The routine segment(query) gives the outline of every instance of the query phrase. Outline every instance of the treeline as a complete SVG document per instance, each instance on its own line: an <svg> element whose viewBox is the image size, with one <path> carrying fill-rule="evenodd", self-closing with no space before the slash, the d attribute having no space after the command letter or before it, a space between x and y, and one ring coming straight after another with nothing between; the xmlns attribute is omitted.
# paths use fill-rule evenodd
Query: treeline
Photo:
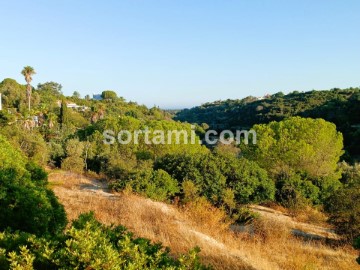
<svg viewBox="0 0 360 270"><path fill-rule="evenodd" d="M194 144L176 143L174 136L170 143L146 144L143 134L139 134L138 143L120 144L104 144L104 131L111 130L117 135L119 131L126 130L132 133L137 130L149 130L149 140L156 140L156 131L166 133L174 130L185 131L188 137L193 129L189 123L174 121L169 114L157 108L147 108L119 97L112 91L103 91L103 100L81 99L77 92L71 97L62 96L60 84L52 82L38 85L32 95L32 110L28 111L24 94L27 88L8 78L0 84L0 92L4 94L4 109L0 114L0 134L4 136L4 142L19 150L29 162L57 167L80 173L85 172L99 174L107 178L113 190L136 193L157 200L179 204L184 207L207 208L234 223L248 221L255 217L245 208L248 203L277 203L295 212L310 207L326 212L337 229L349 242L360 236L360 192L360 166L339 162L343 154L343 135L332 122L339 121L348 132L346 136L357 136L356 124L359 119L359 89L338 90L304 93L293 93L285 96L279 93L263 100L252 98L236 101L229 101L207 104L178 114L177 119L198 123L195 127L196 136ZM206 122L213 128L253 128L257 133L257 145L218 144L212 150L198 143L207 126ZM79 108L69 108L68 102L76 103ZM356 147L348 143L348 150L356 151ZM343 199L339 194L347 195L349 199ZM32 211L24 211L22 215L26 216ZM39 121L34 125L34 115ZM318 118L323 115L327 121ZM195 255L192 264L198 259Z"/></svg>
<svg viewBox="0 0 360 270"><path fill-rule="evenodd" d="M61 85L53 82L39 84L37 88L32 90L30 112L26 101L28 88L11 79L5 79L0 85L3 101L3 109L0 113L0 269L160 269L209 269L199 262L199 249L195 248L186 254L175 256L159 243L155 244L146 239L136 238L123 226L106 226L98 222L92 214L84 214L68 225L65 211L48 185L47 175L42 166L58 167L81 173L85 171L110 175L128 168L146 167L147 161L165 153L177 151L176 145L166 145L162 148L145 148L144 144L126 147L104 145L102 131L106 128L117 130L124 129L139 129L147 125L151 129L190 129L190 125L173 122L167 114L157 108L150 109L132 102L127 102L112 91L103 91L103 101L81 99L77 93L71 97L65 97L61 92ZM80 105L76 108L68 107L71 102ZM197 144L193 151L204 148ZM187 150L180 146L179 151Z"/></svg>
<svg viewBox="0 0 360 270"><path fill-rule="evenodd" d="M0 135L0 269L96 269L100 270L109 269L208 269L199 262L198 249L192 250L188 253L175 258L170 255L170 251L159 244L152 244L148 239L136 238L123 226L106 226L98 222L91 213L82 215L66 229L67 221L64 208L58 201L54 194L47 186L47 175L42 168L31 162L21 153L15 149Z"/></svg>
<svg viewBox="0 0 360 270"><path fill-rule="evenodd" d="M231 100L219 101L208 103L189 109L185 109L177 113L174 119L199 124L205 123L212 129L220 130L227 129L233 130L240 129L249 129L255 124L264 123L268 123L272 121L279 121L292 116L297 116L315 118L321 118L327 121L335 123L339 131L343 132L345 148L351 156L360 156L360 89L356 88L340 89L336 88L326 91L317 91L301 92L295 91L286 95L280 92L273 95L268 95L262 98L258 98L250 96L240 100Z"/></svg>

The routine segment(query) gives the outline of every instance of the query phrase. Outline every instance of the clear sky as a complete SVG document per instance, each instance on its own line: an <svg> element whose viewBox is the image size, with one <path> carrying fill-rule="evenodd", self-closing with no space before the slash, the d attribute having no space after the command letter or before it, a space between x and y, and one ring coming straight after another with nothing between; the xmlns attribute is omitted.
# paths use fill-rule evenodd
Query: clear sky
<svg viewBox="0 0 360 270"><path fill-rule="evenodd" d="M299 0L295 1L263 0L232 1L228 0L187 0L69 1L0 1L0 80L9 77L25 83L20 73L23 66L32 65L38 74L34 76L33 85L36 86L39 82L54 81L62 84L64 94L71 95L75 89L83 95L100 92L107 89L114 90L126 99L150 106L157 105L164 108L178 108L194 106L209 101L232 98L241 98L251 95L256 96L283 91L340 88L360 86L360 1L354 0Z"/></svg>

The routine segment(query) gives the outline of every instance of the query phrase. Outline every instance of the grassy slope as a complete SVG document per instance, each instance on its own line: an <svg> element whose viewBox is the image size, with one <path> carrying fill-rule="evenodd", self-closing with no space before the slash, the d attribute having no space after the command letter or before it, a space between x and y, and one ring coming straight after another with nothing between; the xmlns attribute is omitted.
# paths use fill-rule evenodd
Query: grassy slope
<svg viewBox="0 0 360 270"><path fill-rule="evenodd" d="M206 213L203 219L196 218L184 209L163 203L157 202L131 194L111 194L107 192L106 186L96 180L73 174L58 171L50 173L50 181L56 194L65 206L69 219L74 219L81 213L93 210L99 220L108 224L121 224L125 226L137 236L149 238L155 242L162 242L165 246L169 246L174 254L182 253L198 245L201 249L201 256L204 262L214 265L216 269L352 269L357 269L360 267L355 263L356 253L351 247L346 247L334 249L318 242L305 242L300 239L291 236L288 218L264 218L258 225L256 234L251 236L247 233L233 233L211 213Z"/></svg>

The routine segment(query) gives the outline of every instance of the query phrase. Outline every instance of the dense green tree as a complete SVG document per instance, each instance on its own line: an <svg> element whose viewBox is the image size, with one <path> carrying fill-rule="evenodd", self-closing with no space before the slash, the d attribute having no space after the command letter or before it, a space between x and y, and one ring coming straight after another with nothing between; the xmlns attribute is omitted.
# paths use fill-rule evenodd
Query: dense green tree
<svg viewBox="0 0 360 270"><path fill-rule="evenodd" d="M161 169L166 171L174 178L181 183L186 180L192 180L201 193L198 194L206 197L214 203L219 202L223 191L226 186L226 178L220 171L216 158L210 154L173 154L171 155L167 155L157 160L155 164L155 169Z"/></svg>
<svg viewBox="0 0 360 270"><path fill-rule="evenodd" d="M3 80L0 84L0 93L2 93L2 98L3 108L14 108L20 111L21 107L26 101L26 87L23 85L21 85L14 80L8 78Z"/></svg>
<svg viewBox="0 0 360 270"><path fill-rule="evenodd" d="M74 91L72 97L78 99L82 98L81 97L80 93L78 91Z"/></svg>
<svg viewBox="0 0 360 270"><path fill-rule="evenodd" d="M121 178L112 183L112 188L116 190L121 190L127 188L131 188L131 190L138 193L155 200L163 201L167 201L173 198L176 193L179 192L178 182L171 177L168 173L163 170L153 170L142 170L126 174L123 174Z"/></svg>
<svg viewBox="0 0 360 270"><path fill-rule="evenodd" d="M257 134L257 141L256 145L242 145L242 154L246 157L259 163L259 165L267 170L271 176L279 182L284 181L290 182L294 174L299 175L304 181L309 180L308 184L311 184L320 188L321 193L319 199L324 200L340 185L339 179L340 174L336 167L340 157L343 153L342 134L336 130L336 126L333 124L321 119L315 119L295 117L278 122L273 122L266 124L256 125L253 127Z"/></svg>
<svg viewBox="0 0 360 270"><path fill-rule="evenodd" d="M66 170L80 173L84 171L85 163L83 155L84 149L84 143L79 141L78 139L69 139L66 143L66 158L62 161L61 165L62 169Z"/></svg>
<svg viewBox="0 0 360 270"><path fill-rule="evenodd" d="M17 175L21 176L26 172L25 168L26 160L24 156L17 150L6 140L4 136L0 135L0 168L5 170L8 169L14 170L14 171Z"/></svg>
<svg viewBox="0 0 360 270"><path fill-rule="evenodd" d="M58 83L54 82L50 81L52 82L46 82L41 84L41 83L38 84L37 89L39 91L48 93L48 94L59 98L62 94L62 85Z"/></svg>
<svg viewBox="0 0 360 270"><path fill-rule="evenodd" d="M46 173L39 167L31 163L26 166L27 160L18 150L16 150L0 135L0 223L0 231L10 228L13 230L20 230L38 235L53 234L57 233L64 229L66 222L66 217L64 209L58 202L53 192L46 188L47 178Z"/></svg>
<svg viewBox="0 0 360 270"><path fill-rule="evenodd" d="M256 160L262 167L275 174L287 173L289 170L305 172L311 177L321 177L336 174L337 164L340 157L343 153L342 135L336 129L335 125L320 119L315 119L295 117L278 122L272 122L266 125L255 125L254 128L257 134L257 145L243 146L243 154L249 158Z"/></svg>
<svg viewBox="0 0 360 270"><path fill-rule="evenodd" d="M260 202L273 199L275 191L274 183L268 177L266 171L260 168L255 162L249 161L243 158L239 159L234 157L216 156L210 153L208 154L189 154L167 155L155 161L155 169L162 169L168 172L174 178L181 183L188 180L192 181L196 187L200 196L204 196L208 199L217 204L221 203L226 190L230 188L234 192L234 196L237 203Z"/></svg>
<svg viewBox="0 0 360 270"><path fill-rule="evenodd" d="M218 164L224 163L223 164L220 169L222 173L226 178L227 186L231 188L234 193L235 198L238 203L257 203L274 199L275 191L275 186L273 181L269 179L266 171L260 167L256 162L248 160L244 158L228 157L222 155L218 157Z"/></svg>
<svg viewBox="0 0 360 270"><path fill-rule="evenodd" d="M58 102L61 98L62 94L62 85L58 83L54 82L46 82L42 84L39 83L37 87L36 91L40 96L40 102L41 110L46 113L50 111L51 112L55 113L58 108Z"/></svg>
<svg viewBox="0 0 360 270"><path fill-rule="evenodd" d="M61 128L65 128L69 123L69 114L67 104L64 98L61 103L60 114L59 119L61 127Z"/></svg>
<svg viewBox="0 0 360 270"><path fill-rule="evenodd" d="M38 129L29 130L24 127L21 122L16 123L18 124L12 123L14 124L5 126L0 129L0 134L6 137L9 142L17 149L21 150L29 159L37 163L42 165L46 165L48 161L49 155L48 148L41 134Z"/></svg>
<svg viewBox="0 0 360 270"><path fill-rule="evenodd" d="M356 237L360 237L360 168L359 164L352 166L347 165L343 164L343 170L342 181L344 184L344 186L338 190L329 199L326 203L326 209L330 214L330 222L334 224L337 232L345 236L348 240L353 241Z"/></svg>
<svg viewBox="0 0 360 270"><path fill-rule="evenodd" d="M108 100L115 100L117 99L117 95L115 91L110 90L107 90L103 91L101 95L103 99Z"/></svg>
<svg viewBox="0 0 360 270"><path fill-rule="evenodd" d="M360 155L359 127L360 119L360 88L350 88L346 89L334 89L323 91L293 92L287 95L267 95L261 98L248 97L241 100L236 100L216 101L192 108L183 110L177 113L175 119L199 124L204 123L209 124L210 128L221 130L225 129L236 130L248 129L255 124L266 123L273 121L279 121L292 116L297 116L314 118L322 118L327 121L335 123L339 131L343 133L344 137L345 149L353 156Z"/></svg>

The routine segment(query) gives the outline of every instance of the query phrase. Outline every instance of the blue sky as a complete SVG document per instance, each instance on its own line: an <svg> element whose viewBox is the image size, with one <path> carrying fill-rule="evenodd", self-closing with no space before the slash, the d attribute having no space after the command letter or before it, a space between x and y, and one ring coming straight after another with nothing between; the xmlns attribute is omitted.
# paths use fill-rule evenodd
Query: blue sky
<svg viewBox="0 0 360 270"><path fill-rule="evenodd" d="M251 95L256 96L283 91L340 88L360 86L360 1L302 0L295 1L263 0L244 1L218 0L167 0L97 1L2 1L0 5L0 80L10 77L24 83L20 73L23 66L32 65L38 74L34 76L33 86L40 82L53 81L61 83L65 94L71 95L75 89L83 95L97 93L107 89L112 89L125 98L149 106L157 105L164 108L176 108L189 107L209 101L232 98L241 98Z"/></svg>

